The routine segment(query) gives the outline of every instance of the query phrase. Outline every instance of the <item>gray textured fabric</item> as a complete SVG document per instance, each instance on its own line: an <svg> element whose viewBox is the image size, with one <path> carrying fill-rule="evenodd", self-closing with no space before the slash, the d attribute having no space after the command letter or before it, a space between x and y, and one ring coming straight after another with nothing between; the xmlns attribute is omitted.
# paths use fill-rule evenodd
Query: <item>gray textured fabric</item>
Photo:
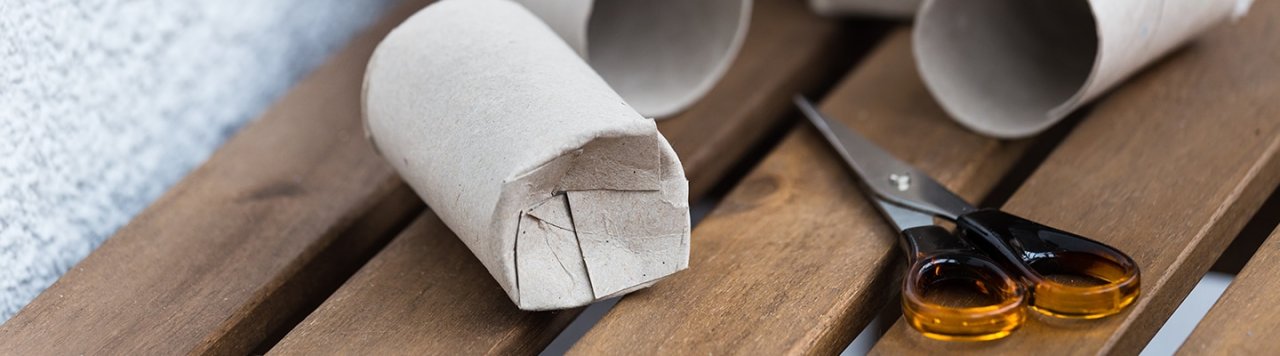
<svg viewBox="0 0 1280 356"><path fill-rule="evenodd" d="M300 0L240 1L206 0L132 0L40 1L0 0L0 137L0 321L6 320L207 156L235 130L266 108L270 103L351 36L373 21L392 1Z"/></svg>

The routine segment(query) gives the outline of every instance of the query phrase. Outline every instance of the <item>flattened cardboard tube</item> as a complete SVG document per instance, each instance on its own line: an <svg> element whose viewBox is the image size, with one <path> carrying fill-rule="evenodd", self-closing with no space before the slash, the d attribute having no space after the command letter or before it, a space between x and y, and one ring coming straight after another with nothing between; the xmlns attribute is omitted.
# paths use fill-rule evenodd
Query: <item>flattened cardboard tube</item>
<svg viewBox="0 0 1280 356"><path fill-rule="evenodd" d="M644 117L664 118L679 113L705 95L727 70L745 38L750 16L751 0L516 0L543 19L590 64L633 107Z"/></svg>
<svg viewBox="0 0 1280 356"><path fill-rule="evenodd" d="M905 19L913 17L920 5L921 0L809 0L810 7L819 14L826 16L842 16L847 15Z"/></svg>
<svg viewBox="0 0 1280 356"><path fill-rule="evenodd" d="M687 267L689 250L688 184L677 157L652 120L640 116L561 39L548 26L517 3L504 0L445 0L423 9L390 33L375 51L365 75L364 104L366 131L381 154L481 261L521 310L567 309L651 285L655 281Z"/></svg>
<svg viewBox="0 0 1280 356"><path fill-rule="evenodd" d="M980 133L1003 138L1021 138L1039 133L1150 63L1215 25L1242 14L1247 7L1248 1L1228 0L926 0L917 16L913 37L916 62L927 87L947 112L959 122Z"/></svg>

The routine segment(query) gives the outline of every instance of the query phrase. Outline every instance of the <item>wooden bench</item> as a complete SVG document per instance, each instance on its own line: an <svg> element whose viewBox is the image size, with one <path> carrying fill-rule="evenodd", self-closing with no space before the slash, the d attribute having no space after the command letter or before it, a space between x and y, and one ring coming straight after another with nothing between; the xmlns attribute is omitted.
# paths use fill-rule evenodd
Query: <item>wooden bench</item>
<svg viewBox="0 0 1280 356"><path fill-rule="evenodd" d="M1126 312L1104 320L1069 323L1035 318L1007 340L979 343L947 343L925 339L898 321L877 343L872 353L1137 353L1250 219L1279 220L1258 209L1280 184L1280 35L1280 4L1260 1L1240 23L1225 26L1138 75L1051 132L1027 140L1005 141L978 136L950 121L922 86L911 58L909 27L873 22L842 23L812 15L800 1L758 0L742 55L711 93L687 112L658 124L685 164L694 202L728 192L693 230L690 269L624 298L569 351L575 354L640 353L838 353L882 310L895 310L902 259L894 232L867 204L844 169L811 128L798 122L789 98L797 91L821 99L822 109L968 198L1106 242L1130 253L1144 270L1141 298ZM0 327L0 354L154 354L475 353L528 354L540 352L582 311L526 312L518 311L483 267L364 141L359 115L359 90L365 64L376 43L392 28L430 0L408 0L336 55L13 318ZM1279 231L1259 251L1181 350L1190 353L1277 349L1280 318L1257 310L1279 290L1280 235Z"/></svg>

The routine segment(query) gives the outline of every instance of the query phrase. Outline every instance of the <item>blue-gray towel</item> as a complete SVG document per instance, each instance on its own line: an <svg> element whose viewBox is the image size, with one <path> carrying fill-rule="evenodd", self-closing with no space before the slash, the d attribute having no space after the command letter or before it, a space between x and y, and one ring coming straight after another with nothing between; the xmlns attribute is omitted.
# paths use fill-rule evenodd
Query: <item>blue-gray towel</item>
<svg viewBox="0 0 1280 356"><path fill-rule="evenodd" d="M0 321L6 320L205 158L238 128L264 110L287 89L392 5L392 0L271 0L249 1L199 0L137 0L31 1L0 1Z"/></svg>

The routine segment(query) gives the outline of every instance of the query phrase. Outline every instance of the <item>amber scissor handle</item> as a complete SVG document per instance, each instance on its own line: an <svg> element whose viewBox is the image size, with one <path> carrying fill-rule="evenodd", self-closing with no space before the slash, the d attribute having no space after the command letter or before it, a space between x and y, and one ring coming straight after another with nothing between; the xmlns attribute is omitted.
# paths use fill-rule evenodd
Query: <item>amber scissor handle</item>
<svg viewBox="0 0 1280 356"><path fill-rule="evenodd" d="M910 325L927 337L941 340L964 341L977 341L998 339L1008 335L1022 325L1025 315L1026 296L1023 289L1017 280L979 250L939 226L929 225L907 229L902 232L902 241L908 256L909 265L903 286L902 301L904 316ZM940 303L930 295L955 284L961 284L980 294L985 303L975 306L953 306Z"/></svg>
<svg viewBox="0 0 1280 356"><path fill-rule="evenodd" d="M1111 246L1074 234L1050 227L996 209L983 209L960 215L956 221L959 234L967 241L998 261L1008 272L1020 274L1031 293L1030 307L1034 310L1053 317L1083 319L1095 319L1118 313L1133 302L1139 293L1139 268L1132 258Z"/></svg>

